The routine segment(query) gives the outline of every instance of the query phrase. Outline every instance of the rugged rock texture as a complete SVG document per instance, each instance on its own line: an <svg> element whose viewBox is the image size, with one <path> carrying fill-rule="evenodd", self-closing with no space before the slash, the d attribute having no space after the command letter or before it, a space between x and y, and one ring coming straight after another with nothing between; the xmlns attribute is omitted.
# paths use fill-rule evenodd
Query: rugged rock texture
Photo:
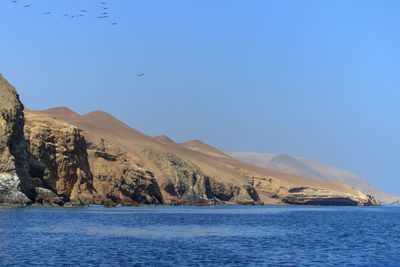
<svg viewBox="0 0 400 267"><path fill-rule="evenodd" d="M58 195L63 197L64 201L70 201L72 205L85 205L90 203L112 205L112 203L126 205L149 204L159 204L163 202L159 187L151 172L144 170L131 161L126 153L115 148L102 139L95 136L85 135L74 126L42 114L28 111L26 115L27 122L25 132L31 150L38 162L33 169L38 177L44 177L44 186ZM43 198L43 189L35 201L52 205L60 202L49 194Z"/></svg>
<svg viewBox="0 0 400 267"><path fill-rule="evenodd" d="M103 139L86 135L89 143L88 153L90 166L93 176L93 183L95 190L94 194L96 203L101 204L106 203L110 200L115 203L125 205L150 204L163 204L163 199L158 184L153 174L149 171L139 167L127 153L115 148Z"/></svg>
<svg viewBox="0 0 400 267"><path fill-rule="evenodd" d="M252 204L262 204L255 188L251 185L238 185L219 183L211 179L210 182L210 186L211 192L216 199L225 202L230 202L247 205Z"/></svg>
<svg viewBox="0 0 400 267"><path fill-rule="evenodd" d="M24 108L15 89L0 75L0 203L21 204L29 204L35 193L30 177L28 160L29 152L27 148L24 136Z"/></svg>
<svg viewBox="0 0 400 267"><path fill-rule="evenodd" d="M56 195L55 193L48 189L39 187L35 187L36 195L34 203L36 204L50 206L60 206L64 205L64 202L63 197Z"/></svg>
<svg viewBox="0 0 400 267"><path fill-rule="evenodd" d="M25 135L28 141L31 152L42 165L36 164L36 168L32 167L38 176L44 178L44 186L54 191L57 195L62 196L65 200L69 200L76 204L87 204L92 202L93 196L93 180L88 161L87 146L86 142L84 138L76 127L60 122L51 122L27 112L27 121L25 129Z"/></svg>
<svg viewBox="0 0 400 267"><path fill-rule="evenodd" d="M199 203L203 203L214 198L210 192L208 178L195 166L191 163L183 160L171 153L165 153L147 148L148 149L143 150L143 154L146 155L147 159L153 164L159 175L165 178L166 182L164 182L162 187L169 195L166 200L176 196L184 202Z"/></svg>
<svg viewBox="0 0 400 267"><path fill-rule="evenodd" d="M206 175L197 165L190 161L181 158L171 153L167 153L147 148L142 152L153 165L160 177L160 180L165 180L162 184L162 188L166 194L165 198L167 203L175 203L177 198L184 203L199 204L221 203L226 202L232 202L245 205L259 203L260 201L256 191L249 185L236 185L229 183L222 183L218 182L213 178Z"/></svg>

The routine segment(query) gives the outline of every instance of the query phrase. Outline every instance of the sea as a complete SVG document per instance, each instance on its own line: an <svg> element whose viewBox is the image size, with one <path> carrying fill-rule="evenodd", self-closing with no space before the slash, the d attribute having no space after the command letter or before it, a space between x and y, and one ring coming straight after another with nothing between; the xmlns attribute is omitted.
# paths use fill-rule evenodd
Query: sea
<svg viewBox="0 0 400 267"><path fill-rule="evenodd" d="M0 266L337 266L400 266L400 208L392 207L293 207L255 206L178 207L156 206L106 208L98 206L79 208L22 207L0 206Z"/></svg>

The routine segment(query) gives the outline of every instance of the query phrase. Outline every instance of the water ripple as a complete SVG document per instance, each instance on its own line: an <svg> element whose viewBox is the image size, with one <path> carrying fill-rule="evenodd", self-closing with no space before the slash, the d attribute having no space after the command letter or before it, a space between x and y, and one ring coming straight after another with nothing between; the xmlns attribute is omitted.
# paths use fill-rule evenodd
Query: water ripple
<svg viewBox="0 0 400 267"><path fill-rule="evenodd" d="M79 208L7 207L2 206L0 210L0 266L206 266L400 266L400 208L292 207L142 207L107 209L100 207Z"/></svg>

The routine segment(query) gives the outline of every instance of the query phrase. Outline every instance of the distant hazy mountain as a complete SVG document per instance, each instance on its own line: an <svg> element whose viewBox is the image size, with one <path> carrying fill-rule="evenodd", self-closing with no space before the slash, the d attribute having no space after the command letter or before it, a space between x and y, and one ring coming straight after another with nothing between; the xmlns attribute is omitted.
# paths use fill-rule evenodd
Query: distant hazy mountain
<svg viewBox="0 0 400 267"><path fill-rule="evenodd" d="M332 181L342 181L363 192L373 194L377 200L385 204L400 203L400 197L386 193L380 190L375 188L365 180L358 176L346 171L339 169L327 166L311 160L289 155L279 154L270 154L247 152L228 152L229 155L239 160L247 162L265 168L300 176L309 177Z"/></svg>

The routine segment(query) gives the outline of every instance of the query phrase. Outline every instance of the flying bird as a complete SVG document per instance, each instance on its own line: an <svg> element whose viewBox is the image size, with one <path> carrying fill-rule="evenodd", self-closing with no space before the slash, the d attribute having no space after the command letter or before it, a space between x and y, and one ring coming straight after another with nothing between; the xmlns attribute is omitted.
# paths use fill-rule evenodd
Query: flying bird
<svg viewBox="0 0 400 267"><path fill-rule="evenodd" d="M51 14L51 12L49 11L47 12L43 13L47 15Z"/></svg>
<svg viewBox="0 0 400 267"><path fill-rule="evenodd" d="M31 6L29 3L28 5L24 5L24 8L32 7Z"/></svg>
<svg viewBox="0 0 400 267"><path fill-rule="evenodd" d="M144 73L139 73L141 74L136 74L137 77L141 77L144 76Z"/></svg>
<svg viewBox="0 0 400 267"><path fill-rule="evenodd" d="M110 25L117 25L119 23L114 22Z"/></svg>

